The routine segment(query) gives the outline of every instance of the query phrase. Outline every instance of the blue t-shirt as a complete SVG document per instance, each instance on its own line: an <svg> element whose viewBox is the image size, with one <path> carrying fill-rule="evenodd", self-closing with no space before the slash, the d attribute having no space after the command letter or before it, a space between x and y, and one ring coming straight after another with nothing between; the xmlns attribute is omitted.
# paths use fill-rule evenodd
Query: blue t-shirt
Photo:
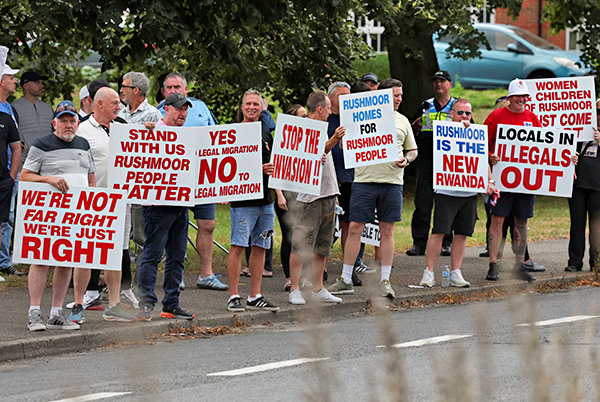
<svg viewBox="0 0 600 402"><path fill-rule="evenodd" d="M4 103L0 101L0 112L6 113L7 114L11 116L15 122L16 124L16 120L14 112L11 105L8 102ZM12 151L10 147L8 147L8 169L10 170L11 167Z"/></svg>
<svg viewBox="0 0 600 402"><path fill-rule="evenodd" d="M354 179L354 169L345 169L345 167L343 151L340 147L340 141L332 148L331 152L334 162L335 169L338 183L348 182L352 183ZM335 131L340 125L340 119L339 115L335 114L330 114L327 120L329 124L328 129L328 138L330 138L334 135Z"/></svg>
<svg viewBox="0 0 600 402"><path fill-rule="evenodd" d="M183 127L191 127L206 126L217 125L218 123L216 119L210 110L204 102L200 100L191 97L187 97L188 101L192 102L192 107L188 109L188 114L185 122ZM165 116L164 99L157 107L163 117Z"/></svg>

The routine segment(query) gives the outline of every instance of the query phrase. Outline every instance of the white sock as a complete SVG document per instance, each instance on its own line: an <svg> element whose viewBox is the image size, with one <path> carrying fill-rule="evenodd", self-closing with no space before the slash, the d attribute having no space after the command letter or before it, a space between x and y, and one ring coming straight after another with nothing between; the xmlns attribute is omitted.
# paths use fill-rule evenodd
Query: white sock
<svg viewBox="0 0 600 402"><path fill-rule="evenodd" d="M30 306L29 311L30 314L33 310L41 310L41 308L38 304L38 306Z"/></svg>
<svg viewBox="0 0 600 402"><path fill-rule="evenodd" d="M348 283L352 283L352 274L354 269L354 265L343 264L342 279L343 277L344 282Z"/></svg>
<svg viewBox="0 0 600 402"><path fill-rule="evenodd" d="M94 299L98 297L99 295L99 291L97 290L88 290L87 292L86 290L86 294L90 299Z"/></svg>
<svg viewBox="0 0 600 402"><path fill-rule="evenodd" d="M52 307L51 309L50 316L59 316L60 312L62 311L62 307Z"/></svg>
<svg viewBox="0 0 600 402"><path fill-rule="evenodd" d="M231 296L230 297L228 301L228 302L235 298L239 298L241 297L237 294Z"/></svg>
<svg viewBox="0 0 600 402"><path fill-rule="evenodd" d="M260 298L263 296L259 293L254 297L248 296L248 299L246 299L250 302L255 301L255 300Z"/></svg>
<svg viewBox="0 0 600 402"><path fill-rule="evenodd" d="M389 280L391 272L392 267L391 265L389 266L381 266L381 281L385 280Z"/></svg>

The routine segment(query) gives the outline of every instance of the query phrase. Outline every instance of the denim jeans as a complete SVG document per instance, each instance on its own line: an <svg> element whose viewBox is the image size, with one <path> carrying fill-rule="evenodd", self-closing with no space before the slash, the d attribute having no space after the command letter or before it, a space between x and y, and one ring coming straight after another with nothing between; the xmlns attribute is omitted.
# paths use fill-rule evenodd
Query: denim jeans
<svg viewBox="0 0 600 402"><path fill-rule="evenodd" d="M1 224L1 230L2 238L0 246L0 269L6 269L11 267L10 243L12 235L13 229L16 198L17 193L18 189L19 175L17 175L17 178L14 183L10 207L9 221Z"/></svg>
<svg viewBox="0 0 600 402"><path fill-rule="evenodd" d="M138 288L140 299L140 306L147 305L154 306L158 300L154 291L156 283L158 266L162 259L164 251L166 253L166 259L164 271L164 297L162 301L165 310L172 309L179 305L179 285L183 279L184 262L187 246L188 222L188 208L171 206L143 206L143 215L146 238L138 274Z"/></svg>

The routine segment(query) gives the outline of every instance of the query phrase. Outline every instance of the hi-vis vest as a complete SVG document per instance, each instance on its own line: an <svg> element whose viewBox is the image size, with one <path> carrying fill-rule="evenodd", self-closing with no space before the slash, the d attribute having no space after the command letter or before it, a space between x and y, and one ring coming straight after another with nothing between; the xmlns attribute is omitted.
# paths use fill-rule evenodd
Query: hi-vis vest
<svg viewBox="0 0 600 402"><path fill-rule="evenodd" d="M422 103L428 102L429 106L428 108L423 108L423 112L421 124L421 133L428 131L433 132L433 120L442 120L449 121L451 120L450 111L453 104L456 100L455 98L451 98L447 105L440 111L438 112L435 107L434 102L434 98L431 98Z"/></svg>

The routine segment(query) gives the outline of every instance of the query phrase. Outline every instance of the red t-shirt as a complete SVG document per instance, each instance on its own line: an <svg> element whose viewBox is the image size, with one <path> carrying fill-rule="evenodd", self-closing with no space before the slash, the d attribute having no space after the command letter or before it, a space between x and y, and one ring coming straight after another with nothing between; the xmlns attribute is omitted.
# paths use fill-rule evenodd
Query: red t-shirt
<svg viewBox="0 0 600 402"><path fill-rule="evenodd" d="M503 124L536 127L541 127L539 120L533 112L526 110L522 113L514 113L505 107L494 111L486 118L484 124L488 126L488 148L489 154L494 154L497 135L497 128L498 124Z"/></svg>

